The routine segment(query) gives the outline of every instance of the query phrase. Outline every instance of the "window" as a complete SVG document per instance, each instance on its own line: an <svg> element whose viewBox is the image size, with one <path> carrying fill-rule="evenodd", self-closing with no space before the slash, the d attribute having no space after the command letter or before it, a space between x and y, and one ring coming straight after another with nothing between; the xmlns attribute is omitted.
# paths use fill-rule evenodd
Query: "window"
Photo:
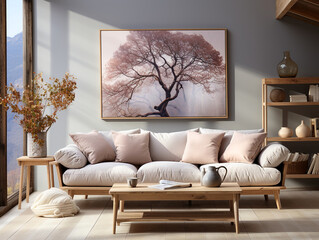
<svg viewBox="0 0 319 240"><path fill-rule="evenodd" d="M7 0L6 10L7 14L6 18L7 28L6 45L7 43L7 85L13 84L14 85L18 85L23 91L23 37L22 33L23 23L22 19L23 15L22 6L22 0ZM23 155L23 130L21 126L19 126L11 111L7 111L7 116L7 196L9 197L19 190L19 183L20 169L16 160L18 157Z"/></svg>

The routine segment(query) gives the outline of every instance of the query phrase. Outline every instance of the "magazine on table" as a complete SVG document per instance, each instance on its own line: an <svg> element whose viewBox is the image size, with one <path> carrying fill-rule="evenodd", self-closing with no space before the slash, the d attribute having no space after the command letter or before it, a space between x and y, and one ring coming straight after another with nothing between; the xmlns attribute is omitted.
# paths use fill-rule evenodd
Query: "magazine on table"
<svg viewBox="0 0 319 240"><path fill-rule="evenodd" d="M149 188L153 188L163 190L174 188L180 187L184 188L193 186L192 185L191 183L186 183L173 181L165 180L160 180L159 183L160 184L154 185L149 186Z"/></svg>

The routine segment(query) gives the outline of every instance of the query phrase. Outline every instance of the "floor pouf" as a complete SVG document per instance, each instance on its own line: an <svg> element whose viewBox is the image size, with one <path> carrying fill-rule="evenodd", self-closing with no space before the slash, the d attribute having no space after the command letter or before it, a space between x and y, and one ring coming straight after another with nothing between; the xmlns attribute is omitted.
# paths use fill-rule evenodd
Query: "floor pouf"
<svg viewBox="0 0 319 240"><path fill-rule="evenodd" d="M39 194L36 198L31 208L31 209L37 216L48 217L64 217L73 216L80 211L79 207L75 204L72 198L64 191L60 189L56 188L51 188Z"/></svg>

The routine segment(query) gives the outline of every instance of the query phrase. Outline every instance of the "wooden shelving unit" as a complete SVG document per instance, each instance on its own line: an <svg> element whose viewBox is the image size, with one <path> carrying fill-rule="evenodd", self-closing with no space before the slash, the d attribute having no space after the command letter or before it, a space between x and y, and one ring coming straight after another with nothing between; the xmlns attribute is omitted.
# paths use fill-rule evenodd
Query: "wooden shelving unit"
<svg viewBox="0 0 319 240"><path fill-rule="evenodd" d="M305 108L306 109L310 108L310 110L314 109L318 109L319 105L319 102L268 102L268 86L272 86L276 87L285 88L285 85L289 86L294 85L304 85L319 84L319 77L308 77L306 78L266 78L262 80L262 126L265 132L268 132L268 107L274 107L286 109L289 111L289 108L293 107L296 108L301 109ZM304 138L292 137L288 138L274 137L270 136L265 139L265 145L268 142L319 142L319 137L310 137ZM307 179L315 178L319 178L319 175L311 174L288 174L286 178L309 178ZM314 111L314 114L319 114L319 111ZM313 117L318 117L318 115L314 115Z"/></svg>

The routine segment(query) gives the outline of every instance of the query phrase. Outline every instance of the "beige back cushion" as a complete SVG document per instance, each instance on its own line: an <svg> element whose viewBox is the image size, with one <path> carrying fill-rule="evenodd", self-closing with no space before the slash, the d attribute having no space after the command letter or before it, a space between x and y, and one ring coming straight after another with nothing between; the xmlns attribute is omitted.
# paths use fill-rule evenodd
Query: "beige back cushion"
<svg viewBox="0 0 319 240"><path fill-rule="evenodd" d="M125 134L117 132L112 132L113 139L116 149L116 161L130 163L136 165L141 165L152 161L151 160L149 149L149 133L133 134Z"/></svg>
<svg viewBox="0 0 319 240"><path fill-rule="evenodd" d="M153 161L180 161L182 158L186 144L187 140L187 132L189 131L193 131L198 132L198 129L190 129L192 130L167 133L160 133L150 132L150 152L152 160ZM146 132L148 131L142 130L142 132Z"/></svg>
<svg viewBox="0 0 319 240"><path fill-rule="evenodd" d="M235 132L232 138L230 143L227 147L225 151L220 158L220 162L236 162L249 163L253 163L253 162L261 150L262 144L266 136L266 133L257 133L245 134L237 132Z"/></svg>
<svg viewBox="0 0 319 240"><path fill-rule="evenodd" d="M99 133L101 133L106 139L106 140L111 146L114 151L116 150L115 147L113 140L112 133L113 132L115 131L110 130L112 131L99 131ZM116 131L117 132L125 134L137 134L141 132L141 130L139 129L132 129L128 130Z"/></svg>
<svg viewBox="0 0 319 240"><path fill-rule="evenodd" d="M223 154L230 142L235 131L241 133L249 134L254 133L263 133L264 131L263 129L259 129L243 130L221 130L215 129L201 128L199 129L200 133L205 133L203 134L210 133L220 133L225 132L225 134L222 140L219 152L219 158Z"/></svg>
<svg viewBox="0 0 319 240"><path fill-rule="evenodd" d="M89 133L78 133L70 134L70 136L79 149L80 149L87 158L90 163L93 164L105 161L114 161L115 157L115 153L111 146L106 140L104 136L96 131L93 131Z"/></svg>
<svg viewBox="0 0 319 240"><path fill-rule="evenodd" d="M218 163L218 155L219 149L224 133L216 133L202 134L195 132L188 132L187 137L187 142L184 153L182 158L182 162L185 162L195 164L201 164Z"/></svg>

